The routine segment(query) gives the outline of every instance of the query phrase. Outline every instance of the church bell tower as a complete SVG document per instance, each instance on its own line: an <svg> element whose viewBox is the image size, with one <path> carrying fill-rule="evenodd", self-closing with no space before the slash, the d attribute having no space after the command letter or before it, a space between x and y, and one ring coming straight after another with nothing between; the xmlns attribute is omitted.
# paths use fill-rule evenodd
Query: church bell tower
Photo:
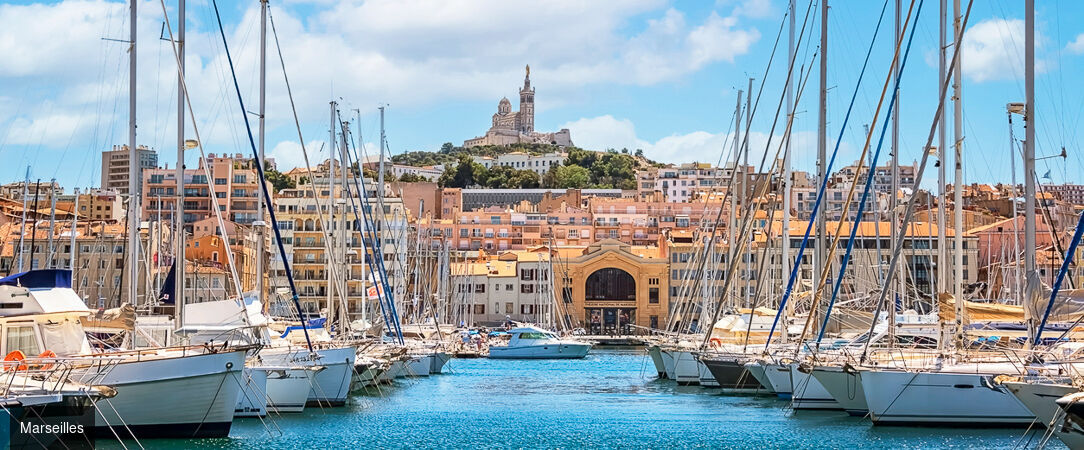
<svg viewBox="0 0 1084 450"><path fill-rule="evenodd" d="M530 84L530 69L528 64L526 67L526 74L523 86L520 91L520 103L518 115L519 131L526 134L534 131L534 90Z"/></svg>

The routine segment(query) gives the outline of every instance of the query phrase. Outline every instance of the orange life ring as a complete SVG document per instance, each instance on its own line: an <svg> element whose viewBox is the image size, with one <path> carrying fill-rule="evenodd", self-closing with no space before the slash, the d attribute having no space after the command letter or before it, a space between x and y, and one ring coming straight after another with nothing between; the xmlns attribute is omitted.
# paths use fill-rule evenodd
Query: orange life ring
<svg viewBox="0 0 1084 450"><path fill-rule="evenodd" d="M717 348L722 346L723 342L720 338L711 338L709 341L713 348Z"/></svg>
<svg viewBox="0 0 1084 450"><path fill-rule="evenodd" d="M39 359L53 359L57 358L56 353L51 350L47 349L38 356ZM35 369L45 370L49 370L54 366L54 362L46 362L35 367Z"/></svg>
<svg viewBox="0 0 1084 450"><path fill-rule="evenodd" d="M25 361L25 354L18 350L10 352L5 356L4 361L5 363L9 362L18 361L20 362ZM13 365L5 364L4 371L10 371L14 370L19 371L23 371L28 369L28 365L24 364Z"/></svg>

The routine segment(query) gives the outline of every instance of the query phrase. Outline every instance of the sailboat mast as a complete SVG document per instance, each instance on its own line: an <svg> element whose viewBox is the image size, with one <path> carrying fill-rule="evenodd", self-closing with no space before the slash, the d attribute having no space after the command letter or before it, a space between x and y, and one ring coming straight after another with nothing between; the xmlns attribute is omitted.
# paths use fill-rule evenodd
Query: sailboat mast
<svg viewBox="0 0 1084 450"><path fill-rule="evenodd" d="M896 235L896 227L900 227L900 212L895 208L899 206L900 198L900 99L899 85L896 85L895 102L892 106L892 196L889 200L890 216L893 221L889 229L889 242L895 243ZM895 0L895 46L899 49L903 37L900 32L900 16L903 11L903 6L900 0ZM903 268L897 269L890 267L889 270L899 270L898 283L890 299L892 303L892 311L895 312L895 300L903 291ZM892 64L892 77L900 77L900 62L895 60ZM891 313L888 317L895 321L895 314ZM875 170L875 167L870 167L869 170Z"/></svg>
<svg viewBox="0 0 1084 450"><path fill-rule="evenodd" d="M741 100L743 92L739 89L737 96L735 114L734 155L731 177L737 177L739 168L740 135L741 129ZM729 262L738 256L736 242L737 213L738 209L737 204L737 195L732 194L730 197L730 203L731 211L729 225L728 254ZM730 292L724 292L729 301L734 301ZM729 186L734 186L735 182L731 182ZM731 289L733 289L734 283L730 283ZM734 274L727 274L728 278ZM741 177L737 180L740 184Z"/></svg>
<svg viewBox="0 0 1084 450"><path fill-rule="evenodd" d="M26 231L28 190L30 166L27 166L22 193L22 208L21 227L18 251L18 255L17 272L22 273L24 270L24 247Z"/></svg>
<svg viewBox="0 0 1084 450"><path fill-rule="evenodd" d="M138 288L138 266L137 262L139 251L139 196L138 187L140 186L138 156L136 145L137 53L137 0L130 0L130 35L129 62L129 122L128 126L129 142L129 174L128 239L127 247L128 253L128 301L132 304L138 306L137 296Z"/></svg>
<svg viewBox="0 0 1084 450"><path fill-rule="evenodd" d="M267 31L267 0L260 0L261 11L260 32L260 46L259 103L258 130L258 146L260 162L263 163L265 159L265 128L266 94L266 65ZM255 267L257 299L260 301L261 305L265 305L265 287L264 283L266 243L264 231L265 224L264 219L264 207L263 202L256 202L256 219L253 223L256 236L256 256Z"/></svg>
<svg viewBox="0 0 1084 450"><path fill-rule="evenodd" d="M1031 314L1031 309L1039 282L1035 264L1036 250L1035 196L1036 192L1034 171L1035 161L1035 121L1034 72L1035 60L1034 47L1035 43L1034 16L1034 0L1025 0L1025 77L1026 105L1024 113L1025 131L1024 154L1025 202L1025 253L1024 257L1026 280L1024 309L1030 337L1034 337L1034 318Z"/></svg>
<svg viewBox="0 0 1084 450"><path fill-rule="evenodd" d="M744 140L744 149L742 179L742 200L743 210L745 210L746 202L750 202L750 177L745 167L749 167L749 156L750 144L748 139L751 128L751 99L754 79L751 76L748 81L748 92L751 94L746 96L746 136ZM745 250L743 256L745 260L745 270L743 287L745 300L743 306L746 307L751 307L751 296L752 292L751 287L752 282L751 277L751 256L753 252L750 245L741 245ZM746 218L746 220L754 220L756 213L752 213L753 217Z"/></svg>
<svg viewBox="0 0 1084 450"><path fill-rule="evenodd" d="M335 315L334 292L338 287L335 283L332 267L333 262L332 255L335 244L334 216L335 212L335 167L337 150L336 129L336 101L330 101L329 153L329 199L328 203L329 213L328 220L323 226L325 237L328 241L325 247L325 263L327 303L327 320L334 321Z"/></svg>
<svg viewBox="0 0 1084 450"><path fill-rule="evenodd" d="M826 126L827 116L827 110L828 36L828 0L822 0L821 5L821 15L819 77L818 135L817 136L817 177L818 183L823 183L827 176L827 130ZM824 258L826 254L825 239L827 233L825 208L819 208L816 217L816 237L814 243L814 274L823 273ZM815 314L817 297L815 286L811 306L810 315Z"/></svg>
<svg viewBox="0 0 1084 450"><path fill-rule="evenodd" d="M962 168L963 161L962 148L962 142L964 138L962 122L963 115L962 108L962 54L954 68L954 158L955 164L954 185L954 243L953 247L954 259L953 294L962 306L963 294L963 259L965 252L963 246L963 188L964 184ZM953 12L955 37L959 39L963 32L961 28L961 7L960 0L954 0Z"/></svg>
<svg viewBox="0 0 1084 450"><path fill-rule="evenodd" d="M787 274L791 272L791 264L789 252L790 244L790 232L789 234L792 183L791 164L791 134L788 130L786 137L784 154L782 214L781 253L782 269L781 274ZM795 0L789 0L789 30L788 61L794 61L795 43ZM789 83L786 90L787 118L793 124L794 116L793 83ZM786 311L782 311L782 323L786 323ZM781 341L786 342L786 331L781 336Z"/></svg>
<svg viewBox="0 0 1084 450"><path fill-rule="evenodd" d="M185 160L184 117L186 101L184 77L185 65L185 53L184 49L185 35L185 0L179 0L178 11L177 54L178 62L178 102L177 106L176 179L176 204L173 216L174 228L173 232L174 254L173 264L174 268L174 286L175 328L180 328L183 324L184 287L185 283L185 261L184 194L184 164Z"/></svg>
<svg viewBox="0 0 1084 450"><path fill-rule="evenodd" d="M74 270L76 263L76 231L80 189L75 187L74 192L74 199L72 211L70 234L69 238L70 242L69 253L69 261L68 268L74 272Z"/></svg>
<svg viewBox="0 0 1084 450"><path fill-rule="evenodd" d="M366 279L368 278L367 273L367 251L364 245L366 220L358 220L357 228L358 226L359 245L361 245L360 258L360 266L362 270L361 276L363 281L361 287L361 322L367 325L368 316L367 312L369 299ZM360 132L361 128L360 119L360 109L355 109L356 117L355 128L358 134L358 141L355 145L363 145L364 143ZM364 176L362 168L363 161L355 161L359 166L359 171L351 176ZM364 196L364 192L358 192L359 202ZM373 282L375 286L375 280Z"/></svg>
<svg viewBox="0 0 1084 450"><path fill-rule="evenodd" d="M938 198L937 221L937 252L935 294L947 291L948 269L948 257L946 231L946 211L947 201L946 197L947 147L946 135L947 125L947 114L942 114L939 121L938 134ZM939 80L944 80L946 76L947 29L946 20L948 13L947 0L940 0L939 21L940 50L939 71Z"/></svg>
<svg viewBox="0 0 1084 450"><path fill-rule="evenodd" d="M47 239L47 258L45 262L42 266L46 268L52 268L52 263L51 263L54 252L54 241L55 219L57 192L56 186L57 186L55 178L50 180L50 188L51 192L50 199L50 210L49 231Z"/></svg>
<svg viewBox="0 0 1084 450"><path fill-rule="evenodd" d="M347 282L351 273L351 262L347 258L347 242L353 231L347 227L347 202L350 197L350 189L347 183L347 163L348 159L347 150L349 127L348 121L341 121L343 133L340 148L340 158L341 164L340 179L343 193L339 201L341 212L338 229L340 233L339 240L339 250L337 254L343 258L342 274L339 287L339 293L342 303L342 307L339 313L341 317L337 324L340 330L344 330L349 324L347 307L349 303L349 296Z"/></svg>

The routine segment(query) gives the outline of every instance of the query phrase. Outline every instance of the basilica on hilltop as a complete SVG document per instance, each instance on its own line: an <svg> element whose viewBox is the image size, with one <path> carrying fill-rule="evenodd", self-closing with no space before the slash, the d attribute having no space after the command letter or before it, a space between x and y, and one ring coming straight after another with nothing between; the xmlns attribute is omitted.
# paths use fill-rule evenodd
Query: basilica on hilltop
<svg viewBox="0 0 1084 450"><path fill-rule="evenodd" d="M492 117L492 124L490 129L482 136L466 140L462 146L469 147L488 145L532 144L550 144L562 146L571 146L570 131L566 129L549 133L542 133L534 131L534 101L535 91L530 82L530 68L528 64L523 86L519 91L519 111L512 111L511 102L505 97L500 100L497 111Z"/></svg>

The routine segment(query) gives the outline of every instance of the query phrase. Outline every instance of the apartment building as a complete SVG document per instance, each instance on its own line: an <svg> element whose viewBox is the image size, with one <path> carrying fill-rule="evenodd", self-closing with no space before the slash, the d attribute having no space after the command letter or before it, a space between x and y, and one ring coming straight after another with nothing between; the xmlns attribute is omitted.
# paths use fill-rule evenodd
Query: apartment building
<svg viewBox="0 0 1084 450"><path fill-rule="evenodd" d="M257 203L264 200L259 185L259 176L251 161L238 154L232 156L209 154L207 158L200 160L197 168L184 170L184 223L190 232L193 223L215 216L213 208L218 208L223 218L246 226L257 220ZM177 199L177 188L176 171L167 169L144 170L142 213L143 220L156 220L159 216L163 220L172 221ZM210 179L206 173L205 168L210 170Z"/></svg>
<svg viewBox="0 0 1084 450"><path fill-rule="evenodd" d="M583 206L574 206L564 202L548 207L548 212L533 212L539 208L530 208L527 213L519 209L493 207L454 213L451 218L429 220L424 218L418 222L418 228L423 235L435 240L448 241L451 248L462 250L483 250L487 251L520 250L533 246L565 246L588 245L604 239L613 239L633 245L656 245L665 229L692 229L713 224L719 215L720 203L693 203L679 204L661 201L656 202L596 197L589 197Z"/></svg>
<svg viewBox="0 0 1084 450"><path fill-rule="evenodd" d="M56 210L71 211L74 207L80 219L85 220L120 222L126 215L124 203L120 195L115 191L100 189L94 189L87 192L80 192L57 195Z"/></svg>
<svg viewBox="0 0 1084 450"><path fill-rule="evenodd" d="M379 310L377 302L366 297L366 288L372 285L373 275L378 267L371 268L362 260L372 261L372 253L363 245L362 232L366 215L379 230L385 270L397 296L405 295L407 269L404 262L408 244L408 225L407 212L400 198L384 198L382 215L376 200L375 183L367 179L367 197L373 200L363 207L357 199L350 202L341 201L344 190L340 184L335 187L334 220L330 220L332 208L330 183L327 177L317 177L309 184L282 190L276 200L276 218L303 308L310 313L326 310L329 298L342 298L337 292L329 290L328 276L337 279L345 277L347 309L351 317L359 316L364 309L367 317L375 317ZM270 257L270 286L281 288L286 287L285 270L280 255L274 251ZM346 254L339 255L341 238L346 240ZM340 267L346 270L329 272L328 266ZM345 215L347 226L346 232L342 227L342 219ZM332 247L333 257L328 258L327 247ZM329 241L327 236L330 232L335 238ZM355 217L355 205L361 209Z"/></svg>
<svg viewBox="0 0 1084 450"><path fill-rule="evenodd" d="M111 190L126 196L129 192L129 158L130 158L128 145L114 145L112 150L102 152L101 182L100 188L104 190ZM136 150L138 165L139 176L136 181L136 192L143 192L141 183L143 179L142 172L158 168L158 155L154 150L144 146L138 146Z"/></svg>
<svg viewBox="0 0 1084 450"><path fill-rule="evenodd" d="M157 235L169 236L168 227L149 222L139 229L141 243L146 255L152 255L147 259L141 259L140 264L148 266L151 270L140 270L137 283L147 289L139 289L140 295L134 302L128 298L128 285L131 281L127 276L127 236L124 224L85 221L78 223L75 232L75 246L71 246L72 238L70 223L57 223L51 230L47 222L42 221L35 227L28 226L24 236L20 224L10 224L0 227L0 273L11 274L23 270L53 268L72 269L72 287L91 308L112 308L124 303L143 305L157 301L156 280L148 281L146 275L169 263Z"/></svg>

